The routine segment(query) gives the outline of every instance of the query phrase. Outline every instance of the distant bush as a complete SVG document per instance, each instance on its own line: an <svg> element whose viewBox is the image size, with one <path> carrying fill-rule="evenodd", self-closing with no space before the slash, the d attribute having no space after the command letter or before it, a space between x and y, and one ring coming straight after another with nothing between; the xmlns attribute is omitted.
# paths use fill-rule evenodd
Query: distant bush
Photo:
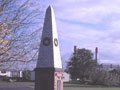
<svg viewBox="0 0 120 90"><path fill-rule="evenodd" d="M3 81L4 76L1 76L0 74L0 81Z"/></svg>
<svg viewBox="0 0 120 90"><path fill-rule="evenodd" d="M3 81L9 81L11 79L7 76L3 76Z"/></svg>
<svg viewBox="0 0 120 90"><path fill-rule="evenodd" d="M103 69L101 70L96 70L91 72L91 77L90 75L91 83L89 84L98 85L111 86L120 86L120 76L118 71L116 70L111 71L107 71Z"/></svg>
<svg viewBox="0 0 120 90"><path fill-rule="evenodd" d="M24 81L30 81L30 71L28 70L24 71L23 72L23 77Z"/></svg>

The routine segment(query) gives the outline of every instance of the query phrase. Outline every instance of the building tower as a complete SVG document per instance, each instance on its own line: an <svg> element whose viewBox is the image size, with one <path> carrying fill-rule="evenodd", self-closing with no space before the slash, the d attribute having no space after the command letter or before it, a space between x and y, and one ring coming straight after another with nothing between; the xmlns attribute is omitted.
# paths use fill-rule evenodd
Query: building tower
<svg viewBox="0 0 120 90"><path fill-rule="evenodd" d="M40 46L39 50L39 54L37 64L35 71L35 90L63 90L63 76L62 65L60 53L59 46L57 31L56 26L55 18L53 8L50 6L49 6L46 11L46 13L44 23L42 34Z"/></svg>

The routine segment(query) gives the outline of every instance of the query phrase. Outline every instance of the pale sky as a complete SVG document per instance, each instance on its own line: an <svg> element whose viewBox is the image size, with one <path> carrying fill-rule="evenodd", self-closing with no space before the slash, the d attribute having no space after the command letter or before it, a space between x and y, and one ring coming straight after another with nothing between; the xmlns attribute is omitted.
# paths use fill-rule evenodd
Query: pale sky
<svg viewBox="0 0 120 90"><path fill-rule="evenodd" d="M99 62L103 63L107 63L120 64L120 0L35 0L38 2L46 9L49 5L52 5L55 13L57 26L58 33L59 37L59 41L61 52L62 60L64 61L68 61L70 57L70 56L73 52L73 46L77 44L78 48L86 48L92 50L93 54L94 52L95 47L98 47L99 49Z"/></svg>

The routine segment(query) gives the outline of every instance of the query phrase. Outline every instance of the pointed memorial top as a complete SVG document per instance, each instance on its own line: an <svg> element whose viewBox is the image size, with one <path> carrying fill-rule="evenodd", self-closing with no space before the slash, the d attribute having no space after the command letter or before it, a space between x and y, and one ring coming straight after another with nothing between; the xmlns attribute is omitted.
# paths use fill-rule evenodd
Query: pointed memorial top
<svg viewBox="0 0 120 90"><path fill-rule="evenodd" d="M53 8L50 4L49 7L46 9L53 9Z"/></svg>
<svg viewBox="0 0 120 90"><path fill-rule="evenodd" d="M54 13L53 8L50 4L46 11L46 14L49 10L51 13Z"/></svg>
<svg viewBox="0 0 120 90"><path fill-rule="evenodd" d="M55 18L54 14L54 10L53 10L52 6L49 6L46 11L46 13L44 23L42 34L40 46L38 60L37 64L37 68L58 68L62 69L61 57L59 47L59 45L57 31Z"/></svg>

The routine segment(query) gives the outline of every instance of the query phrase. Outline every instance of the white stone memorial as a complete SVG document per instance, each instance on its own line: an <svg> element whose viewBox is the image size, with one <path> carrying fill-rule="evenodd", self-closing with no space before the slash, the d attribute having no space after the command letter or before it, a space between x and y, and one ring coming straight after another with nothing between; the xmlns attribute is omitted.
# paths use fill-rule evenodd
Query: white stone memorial
<svg viewBox="0 0 120 90"><path fill-rule="evenodd" d="M37 63L37 67L45 67L43 68L48 67L46 68L51 67L58 68L62 68L61 57L60 55L59 44L57 32L56 23L53 9L50 5L46 12L46 15L43 29L41 41L39 52L38 62Z"/></svg>
<svg viewBox="0 0 120 90"><path fill-rule="evenodd" d="M42 33L41 41L39 50L39 54L37 64L35 71L35 90L63 90L63 78L62 65L60 52L59 45L58 37L57 32L56 24L53 8L50 6L49 6L46 11L45 19Z"/></svg>

